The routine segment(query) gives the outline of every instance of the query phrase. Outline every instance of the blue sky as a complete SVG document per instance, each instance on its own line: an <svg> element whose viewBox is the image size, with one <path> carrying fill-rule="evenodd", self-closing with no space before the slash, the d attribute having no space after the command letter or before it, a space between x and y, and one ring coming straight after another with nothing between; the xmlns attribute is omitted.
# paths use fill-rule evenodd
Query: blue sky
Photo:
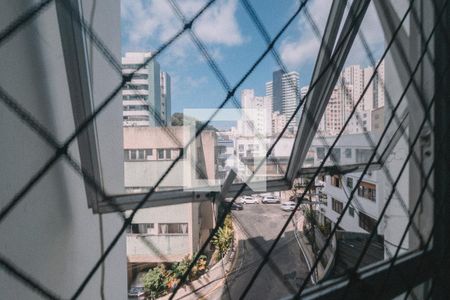
<svg viewBox="0 0 450 300"><path fill-rule="evenodd" d="M246 12L242 4L237 0L218 0L212 6L194 25L193 29L206 46L207 50L217 63L230 85L234 86L264 50L266 45L262 37ZM157 59L162 69L172 76L172 113L181 111L185 108L215 108L224 100L226 94L220 83L187 33L163 52ZM130 51L153 51L166 41L182 28L182 23L165 0L122 0L122 53ZM308 85L319 46L319 42L305 16L302 12L295 20L277 43L276 48L287 68L300 73L300 86ZM252 0L251 3L272 39L294 12L300 1L286 0ZM241 87L236 95L239 100L239 91L243 88L254 88L257 95L265 95L265 82L270 81L273 71L279 69L270 52ZM375 57L380 56L384 46L382 32L373 7L370 8L361 28ZM331 0L310 0L307 6L321 33L325 24ZM206 0L184 0L177 2L187 19L194 15L204 4ZM364 66L369 64L361 45L357 42L351 52L347 64L360 64ZM227 107L232 107L231 102Z"/></svg>

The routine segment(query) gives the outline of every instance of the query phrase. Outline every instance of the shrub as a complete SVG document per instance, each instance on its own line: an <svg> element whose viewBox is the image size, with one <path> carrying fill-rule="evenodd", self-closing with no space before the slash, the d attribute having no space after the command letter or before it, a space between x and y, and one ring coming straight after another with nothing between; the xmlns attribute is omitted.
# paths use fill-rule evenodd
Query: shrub
<svg viewBox="0 0 450 300"><path fill-rule="evenodd" d="M144 288L146 292L150 299L155 299L164 295L167 293L167 284L170 279L170 273L166 269L164 265L160 265L150 270L145 274L143 278L144 284Z"/></svg>
<svg viewBox="0 0 450 300"><path fill-rule="evenodd" d="M230 215L227 215L227 216L224 221L224 225L220 228L219 229L216 234L212 239L212 243L218 252L217 253L218 257L220 258L224 256L227 252L231 246L233 241L233 235L232 220Z"/></svg>

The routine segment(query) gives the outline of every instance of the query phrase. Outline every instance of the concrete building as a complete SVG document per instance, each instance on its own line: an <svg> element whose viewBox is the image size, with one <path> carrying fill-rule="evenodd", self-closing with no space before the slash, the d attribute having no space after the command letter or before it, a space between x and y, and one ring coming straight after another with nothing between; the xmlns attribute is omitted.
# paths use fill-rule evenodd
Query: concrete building
<svg viewBox="0 0 450 300"><path fill-rule="evenodd" d="M287 120L290 119L299 103L300 94L299 87L299 76L298 72L292 71L294 72L285 73L281 70L273 72L273 80L266 83L266 95L272 99L272 106L273 112L277 111L285 115ZM295 118L291 121L289 126L292 130L296 130L299 119L301 115L301 111L297 113Z"/></svg>
<svg viewBox="0 0 450 300"><path fill-rule="evenodd" d="M234 166L235 154L235 145L234 147L235 140L233 136L228 132L222 132L218 131L217 134L217 178L221 180L225 179L230 169Z"/></svg>
<svg viewBox="0 0 450 300"><path fill-rule="evenodd" d="M276 111L272 113L272 131L273 135L276 135L280 133L286 125L287 123L286 115L279 113L281 112Z"/></svg>
<svg viewBox="0 0 450 300"><path fill-rule="evenodd" d="M384 127L384 106L372 110L371 115L371 131L380 133L383 131Z"/></svg>
<svg viewBox="0 0 450 300"><path fill-rule="evenodd" d="M149 190L179 154L183 146L194 133L196 129L185 126L174 126L170 127L123 127L124 139L124 148L125 188L127 192L144 192ZM186 189L191 189L197 187L200 179L205 179L214 180L216 176L216 159L215 154L216 136L214 131L203 131L200 138L190 146L182 158L159 186L159 190Z"/></svg>
<svg viewBox="0 0 450 300"><path fill-rule="evenodd" d="M382 171L372 171L365 175L355 194L351 204L340 224L340 229L351 232L369 233L375 225L384 204L383 181ZM356 172L343 175L321 176L317 184L324 187L320 190L327 204L318 206L317 214L319 221L323 224L332 224L336 223L337 219L341 214L351 192L361 174L360 172ZM343 135L332 153L335 157L330 159L329 166L333 162L342 166L350 164L363 163L368 161L372 152L371 148L367 143L363 134L353 134L351 135ZM315 151L315 164L318 165L326 153L327 149L323 141L319 139L314 139L312 147ZM379 234L383 235L383 229L381 226L377 229ZM332 143L332 138L325 138L328 144ZM377 136L372 134L372 138L376 140Z"/></svg>
<svg viewBox="0 0 450 300"><path fill-rule="evenodd" d="M244 136L270 136L272 133L272 123L271 119L272 113L272 107L271 98L266 96L261 97L257 96L256 97L253 89L244 89L241 93L241 99L242 115L241 120L238 120L237 127L240 134Z"/></svg>
<svg viewBox="0 0 450 300"><path fill-rule="evenodd" d="M151 57L151 52L127 52L122 59L122 70L123 74L128 74L132 72L136 72L130 82L125 85L122 91L123 101L123 122L124 126L166 126L170 123L171 109L171 85L170 76L164 72L160 72L160 68L159 64L156 60L152 60L144 67L136 71L147 59Z"/></svg>
<svg viewBox="0 0 450 300"><path fill-rule="evenodd" d="M107 246L122 227L122 220L114 213L96 214L90 204L94 200L89 191L89 186L62 155L24 195L2 220L0 225L2 268L0 275L0 299L67 299L72 298L98 260L102 252L102 242ZM1 62L0 75L1 88L61 145L91 113L91 108L99 106L117 85L120 74L114 72L99 51L92 51L92 57L81 51L77 52L83 44L77 37L82 37L80 27L70 21L70 17L59 2L47 6L44 11L13 34L0 47ZM2 102L0 113L0 127L2 159L0 177L0 205L3 213L10 202L30 181L55 154L56 149L24 119ZM96 156L101 160L101 168L94 168L102 173L102 186L110 194L123 194L122 131L122 106L119 95L115 97L95 120L96 137L94 144L87 141L81 133L68 147L70 155L88 171L91 163L97 164ZM76 299L99 299L102 292L105 299L127 299L125 238L121 237L103 263L105 279L99 267ZM97 11L93 29L102 38L105 45L114 57L120 57L120 1L97 2ZM14 1L9 3L0 2L0 18L3 28L14 22L34 5L30 2ZM31 279L52 296L45 296L30 285ZM15 275L5 265L5 261L23 274L25 278ZM83 5L85 15L90 12L92 1L85 1ZM88 77L94 87L87 94L89 82ZM90 41L86 39L85 47L90 48ZM92 125L83 132L91 132Z"/></svg>
<svg viewBox="0 0 450 300"><path fill-rule="evenodd" d="M215 210L211 202L193 202L189 203L142 209L136 214L127 233L127 254L129 265L129 278L133 278L138 271L160 262L173 262L182 260L185 256L194 254L208 236L210 229L214 227ZM126 191L130 193L145 192L150 189L179 154L183 145L194 129L186 126L174 127L124 127L124 151L125 159L124 163L125 185ZM216 139L214 131L204 131L197 143L192 144L187 150L184 157L177 164L161 184L158 190L190 189L198 187L199 179L212 180L216 178L216 161L215 151Z"/></svg>
<svg viewBox="0 0 450 300"><path fill-rule="evenodd" d="M323 135L337 135L344 125L355 105L359 100L373 73L374 68L370 67L363 68L358 65L353 65L344 69L341 74L337 84L332 93L325 112L318 129ZM380 66L378 74L374 78L363 97L362 101L357 107L356 112L351 119L345 130L346 134L356 134L372 130L372 111L378 107L379 103L384 103L384 88L381 86L384 81L384 62Z"/></svg>

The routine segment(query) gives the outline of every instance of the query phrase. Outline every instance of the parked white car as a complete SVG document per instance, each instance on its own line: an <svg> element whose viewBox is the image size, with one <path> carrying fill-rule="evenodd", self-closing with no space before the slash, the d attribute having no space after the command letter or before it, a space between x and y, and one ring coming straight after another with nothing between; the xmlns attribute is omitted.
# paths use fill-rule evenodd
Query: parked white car
<svg viewBox="0 0 450 300"><path fill-rule="evenodd" d="M291 201L287 201L287 202L282 203L280 207L283 211L293 211L295 209L296 203Z"/></svg>
<svg viewBox="0 0 450 300"><path fill-rule="evenodd" d="M245 204L258 204L259 202L259 201L256 197L248 196L242 196L240 202L240 203Z"/></svg>
<svg viewBox="0 0 450 300"><path fill-rule="evenodd" d="M262 203L267 204L275 204L280 203L280 199L276 196L265 196L262 201Z"/></svg>

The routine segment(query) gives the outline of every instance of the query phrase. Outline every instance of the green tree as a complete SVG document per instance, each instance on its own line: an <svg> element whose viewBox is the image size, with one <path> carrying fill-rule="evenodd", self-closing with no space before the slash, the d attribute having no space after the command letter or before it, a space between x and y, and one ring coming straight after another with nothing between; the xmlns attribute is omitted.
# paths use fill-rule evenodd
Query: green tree
<svg viewBox="0 0 450 300"><path fill-rule="evenodd" d="M170 279L171 275L166 269L164 265L160 265L148 271L143 277L144 287L145 290L150 299L155 299L164 295L167 293L167 284Z"/></svg>
<svg viewBox="0 0 450 300"><path fill-rule="evenodd" d="M181 126L185 125L184 122L187 121L187 123L192 124L194 121L197 131L204 123L200 121L199 121L192 117L188 116L184 116L184 114L182 113L177 112L172 115L171 120L171 125L174 126ZM215 127L211 125L207 125L204 130L208 130L219 131Z"/></svg>

